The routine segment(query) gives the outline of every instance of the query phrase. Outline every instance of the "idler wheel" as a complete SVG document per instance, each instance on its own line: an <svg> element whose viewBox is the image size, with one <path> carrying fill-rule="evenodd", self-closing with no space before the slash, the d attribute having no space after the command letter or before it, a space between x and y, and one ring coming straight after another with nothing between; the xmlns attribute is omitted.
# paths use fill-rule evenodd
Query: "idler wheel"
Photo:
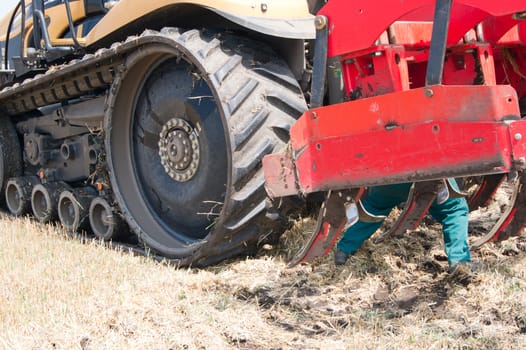
<svg viewBox="0 0 526 350"><path fill-rule="evenodd" d="M17 177L9 180L6 185L5 196L7 207L10 213L16 216L22 216L28 214L31 209L31 194L34 186L39 183L38 177Z"/></svg>

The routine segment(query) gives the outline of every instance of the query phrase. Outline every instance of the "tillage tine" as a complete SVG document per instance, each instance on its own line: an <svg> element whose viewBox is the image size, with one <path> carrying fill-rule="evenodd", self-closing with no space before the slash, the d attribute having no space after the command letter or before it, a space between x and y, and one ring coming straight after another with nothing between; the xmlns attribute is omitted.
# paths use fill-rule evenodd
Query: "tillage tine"
<svg viewBox="0 0 526 350"><path fill-rule="evenodd" d="M476 191L471 197L468 202L470 211L478 209L479 207L483 207L487 205L507 175L503 174L494 174L492 175L488 175L483 177L482 181Z"/></svg>
<svg viewBox="0 0 526 350"><path fill-rule="evenodd" d="M345 228L347 227L349 219L354 221L358 219L357 212L352 218L347 218L347 208L356 201L361 193L361 189L351 189L353 190L329 191L320 209L315 229L305 245L293 258L287 266L292 267L300 263L307 263L312 261L317 258L329 253Z"/></svg>
<svg viewBox="0 0 526 350"><path fill-rule="evenodd" d="M418 182L413 184L403 210L395 223L391 229L376 239L374 243L380 243L390 237L402 236L407 230L412 230L416 229L425 215L440 191L449 191L445 185L444 179L432 181ZM449 193L445 193L443 201L447 200Z"/></svg>
<svg viewBox="0 0 526 350"><path fill-rule="evenodd" d="M520 235L526 223L526 193L523 189L526 182L526 173L522 172L513 182L513 193L511 197L510 204L492 229L492 230L472 244L472 249L478 248L485 243L489 241L500 241L508 239L510 237Z"/></svg>

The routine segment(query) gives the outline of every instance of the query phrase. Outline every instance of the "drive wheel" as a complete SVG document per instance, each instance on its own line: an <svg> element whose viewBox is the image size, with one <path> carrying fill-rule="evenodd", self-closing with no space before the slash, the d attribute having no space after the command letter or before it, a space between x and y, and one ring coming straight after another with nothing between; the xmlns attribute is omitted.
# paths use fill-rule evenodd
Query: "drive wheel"
<svg viewBox="0 0 526 350"><path fill-rule="evenodd" d="M17 133L13 125L9 119L5 117L0 117L0 194L0 206L5 208L5 192L7 183L10 178L16 177L22 175L22 156L21 149Z"/></svg>
<svg viewBox="0 0 526 350"><path fill-rule="evenodd" d="M283 148L288 139L288 131L293 122L307 108L301 91L284 62L265 46L230 34L211 34L195 30L182 33L175 29L166 29L159 33L147 32L152 39L127 60L125 70L115 81L105 119L106 143L110 176L116 199L130 227L148 247L169 258L179 259L181 264L207 265L235 255L253 253L264 238L282 233L288 221L283 216L267 213L268 203L265 191L261 161L264 155Z"/></svg>

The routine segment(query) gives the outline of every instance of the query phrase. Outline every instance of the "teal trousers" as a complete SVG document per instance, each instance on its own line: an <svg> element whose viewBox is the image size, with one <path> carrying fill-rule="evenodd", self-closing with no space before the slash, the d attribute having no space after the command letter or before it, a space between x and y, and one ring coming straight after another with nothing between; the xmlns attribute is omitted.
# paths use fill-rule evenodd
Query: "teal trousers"
<svg viewBox="0 0 526 350"><path fill-rule="evenodd" d="M450 198L440 205L435 202L430 207L429 212L435 220L442 224L445 251L450 265L459 262L470 261L470 253L467 240L468 230L468 215L469 211L467 203L464 198ZM369 188L367 197L362 202L364 208L372 214L377 215L383 215L387 216L394 207L407 200L411 185L411 183L379 186ZM369 237L381 226L382 222L376 222L372 223L368 222L359 221L347 229L337 246L342 251L348 254L352 254L356 252ZM453 186L458 186L455 182Z"/></svg>

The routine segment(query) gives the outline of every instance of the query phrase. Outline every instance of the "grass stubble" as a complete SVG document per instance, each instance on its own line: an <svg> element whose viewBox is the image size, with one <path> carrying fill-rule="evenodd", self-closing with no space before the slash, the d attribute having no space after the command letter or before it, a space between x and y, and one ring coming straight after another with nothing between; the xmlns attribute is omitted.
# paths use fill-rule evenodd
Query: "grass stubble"
<svg viewBox="0 0 526 350"><path fill-rule="evenodd" d="M333 266L332 256L322 257L312 264L286 268L286 262L298 250L314 223L312 219L301 220L283 236L279 244L264 251L254 258L232 260L206 269L177 268L145 257L137 257L125 251L112 250L95 241L82 242L67 235L61 228L38 224L27 218L15 219L0 214L0 349L493 349L522 349L526 341L526 237L520 236L501 243L487 244L473 253L474 259L482 263L483 268L476 280L467 285L452 280L447 273L447 260L443 250L440 226L427 219L416 231L377 245L370 241L342 267ZM474 241L500 215L498 208L482 209L471 214L470 230Z"/></svg>

